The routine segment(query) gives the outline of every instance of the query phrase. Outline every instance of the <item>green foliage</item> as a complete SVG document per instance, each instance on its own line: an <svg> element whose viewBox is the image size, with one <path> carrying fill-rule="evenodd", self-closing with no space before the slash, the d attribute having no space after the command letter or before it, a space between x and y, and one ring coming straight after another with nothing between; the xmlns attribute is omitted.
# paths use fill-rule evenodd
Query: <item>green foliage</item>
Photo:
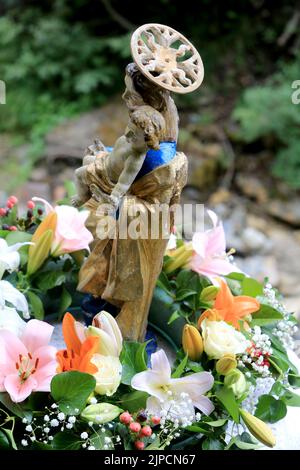
<svg viewBox="0 0 300 470"><path fill-rule="evenodd" d="M270 423L274 423L282 419L286 416L287 410L286 405L283 400L279 399L275 399L275 398L269 395L262 395L259 399L259 401L256 409L255 416L265 421Z"/></svg>
<svg viewBox="0 0 300 470"><path fill-rule="evenodd" d="M69 372L64 372L54 376L51 382L51 394L54 400L58 405L61 411L67 414L78 415L83 410L90 395L94 390L96 383L95 379L92 375L75 371L71 371Z"/></svg>
<svg viewBox="0 0 300 470"><path fill-rule="evenodd" d="M292 63L288 65L281 64L281 71L275 74L263 85L253 87L245 90L239 103L233 113L233 117L240 123L240 137L247 143L255 142L259 139L267 139L272 142L272 146L275 150L276 158L272 168L273 173L276 177L281 178L289 184L292 188L300 189L300 118L299 105L292 104L292 83L300 77L300 56L298 55Z"/></svg>
<svg viewBox="0 0 300 470"><path fill-rule="evenodd" d="M147 343L141 343L130 341L125 341L123 344L123 348L121 354L120 359L122 363L122 384L130 385L132 377L137 373L143 371L147 369L146 358L146 352L145 348Z"/></svg>
<svg viewBox="0 0 300 470"><path fill-rule="evenodd" d="M75 115L105 102L108 95L121 88L122 78L120 72L120 63L129 57L129 43L128 36L123 34L116 37L99 35L90 31L82 21L71 23L56 10L47 14L37 7L28 7L20 16L8 13L0 18L0 78L7 84L6 91L7 95L5 107L1 107L0 112L5 114L5 119L0 119L0 131L23 136L20 143L29 143L26 162L22 170L23 179L27 178L35 161L40 157L44 149L44 137L54 126Z"/></svg>

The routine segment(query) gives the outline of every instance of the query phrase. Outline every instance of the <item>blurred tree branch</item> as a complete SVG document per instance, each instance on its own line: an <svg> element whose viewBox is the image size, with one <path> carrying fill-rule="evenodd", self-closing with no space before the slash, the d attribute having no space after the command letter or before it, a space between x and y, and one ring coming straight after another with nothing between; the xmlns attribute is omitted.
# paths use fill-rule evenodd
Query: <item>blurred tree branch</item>
<svg viewBox="0 0 300 470"><path fill-rule="evenodd" d="M111 0L102 0L102 2L107 11L113 20L116 22L123 28L130 31L136 28L136 26L128 20L122 16L119 12L115 10L110 1Z"/></svg>

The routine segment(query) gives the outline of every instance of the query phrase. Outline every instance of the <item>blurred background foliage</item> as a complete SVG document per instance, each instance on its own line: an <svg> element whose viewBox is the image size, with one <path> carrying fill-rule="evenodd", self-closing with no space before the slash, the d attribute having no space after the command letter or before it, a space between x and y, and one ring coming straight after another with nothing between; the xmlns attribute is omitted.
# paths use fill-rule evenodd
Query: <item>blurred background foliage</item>
<svg viewBox="0 0 300 470"><path fill-rule="evenodd" d="M36 161L43 153L44 137L52 128L66 119L102 105L123 88L123 69L130 59L129 38L136 26L149 22L157 22L170 25L182 32L193 42L200 52L205 66L205 82L198 92L176 100L182 112L188 111L198 123L217 123L221 126L238 156L267 149L271 154L266 169L277 179L283 181L292 189L300 189L300 107L291 103L291 83L300 78L300 5L287 1L262 0L226 1L155 0L147 2L105 0L1 0L0 8L0 78L7 83L7 106L1 106L0 131L8 135L15 146L29 142L28 157L30 162ZM230 156L224 155L224 168L230 164ZM190 134L183 129L182 136L188 139Z"/></svg>

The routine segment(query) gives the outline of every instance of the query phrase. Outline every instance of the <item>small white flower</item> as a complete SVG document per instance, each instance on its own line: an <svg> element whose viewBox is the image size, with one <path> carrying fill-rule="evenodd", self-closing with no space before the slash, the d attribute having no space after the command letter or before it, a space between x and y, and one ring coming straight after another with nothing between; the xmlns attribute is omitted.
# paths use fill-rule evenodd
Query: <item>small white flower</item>
<svg viewBox="0 0 300 470"><path fill-rule="evenodd" d="M55 403L53 403L51 406L52 409L55 409L59 406Z"/></svg>
<svg viewBox="0 0 300 470"><path fill-rule="evenodd" d="M58 420L63 421L65 418L65 414L62 412L60 412L57 416Z"/></svg>
<svg viewBox="0 0 300 470"><path fill-rule="evenodd" d="M72 429L73 428L73 424L71 423L67 423L66 426L67 429Z"/></svg>
<svg viewBox="0 0 300 470"><path fill-rule="evenodd" d="M32 442L36 441L36 437L35 436L31 436L30 439Z"/></svg>
<svg viewBox="0 0 300 470"><path fill-rule="evenodd" d="M97 404L97 399L95 397L91 397L89 400L89 403L92 404Z"/></svg>
<svg viewBox="0 0 300 470"><path fill-rule="evenodd" d="M26 431L31 432L32 432L32 426L31 425L27 425L25 428Z"/></svg>
<svg viewBox="0 0 300 470"><path fill-rule="evenodd" d="M44 416L44 421L47 422L50 420L49 416L47 415Z"/></svg>
<svg viewBox="0 0 300 470"><path fill-rule="evenodd" d="M88 439L88 433L86 432L82 432L80 436L81 438L85 440Z"/></svg>
<svg viewBox="0 0 300 470"><path fill-rule="evenodd" d="M71 416L68 418L68 422L72 424L74 424L76 421L76 417L75 416Z"/></svg>
<svg viewBox="0 0 300 470"><path fill-rule="evenodd" d="M96 450L94 446L90 445L88 448L88 450Z"/></svg>
<svg viewBox="0 0 300 470"><path fill-rule="evenodd" d="M44 430L44 431L47 435L50 431L50 428L49 427L45 427Z"/></svg>
<svg viewBox="0 0 300 470"><path fill-rule="evenodd" d="M28 441L24 439L22 439L21 442L22 446L24 446L24 447L28 445Z"/></svg>
<svg viewBox="0 0 300 470"><path fill-rule="evenodd" d="M26 418L23 418L22 421L22 423L26 424L28 421Z"/></svg>
<svg viewBox="0 0 300 470"><path fill-rule="evenodd" d="M55 427L59 426L59 421L57 419L53 419L50 421L50 425L53 427Z"/></svg>
<svg viewBox="0 0 300 470"><path fill-rule="evenodd" d="M51 442L53 440L53 436L49 436L48 438Z"/></svg>

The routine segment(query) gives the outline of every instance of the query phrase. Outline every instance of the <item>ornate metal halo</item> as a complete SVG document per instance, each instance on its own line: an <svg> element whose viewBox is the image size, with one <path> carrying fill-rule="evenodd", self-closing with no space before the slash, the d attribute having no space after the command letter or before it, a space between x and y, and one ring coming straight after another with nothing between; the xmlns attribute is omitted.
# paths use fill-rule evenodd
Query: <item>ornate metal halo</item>
<svg viewBox="0 0 300 470"><path fill-rule="evenodd" d="M153 82L162 87L173 92L183 94L191 92L198 88L202 83L204 75L204 67L200 56L195 48L183 35L172 28L164 25L151 23L139 27L133 34L131 38L131 51L134 60L143 75Z"/></svg>

